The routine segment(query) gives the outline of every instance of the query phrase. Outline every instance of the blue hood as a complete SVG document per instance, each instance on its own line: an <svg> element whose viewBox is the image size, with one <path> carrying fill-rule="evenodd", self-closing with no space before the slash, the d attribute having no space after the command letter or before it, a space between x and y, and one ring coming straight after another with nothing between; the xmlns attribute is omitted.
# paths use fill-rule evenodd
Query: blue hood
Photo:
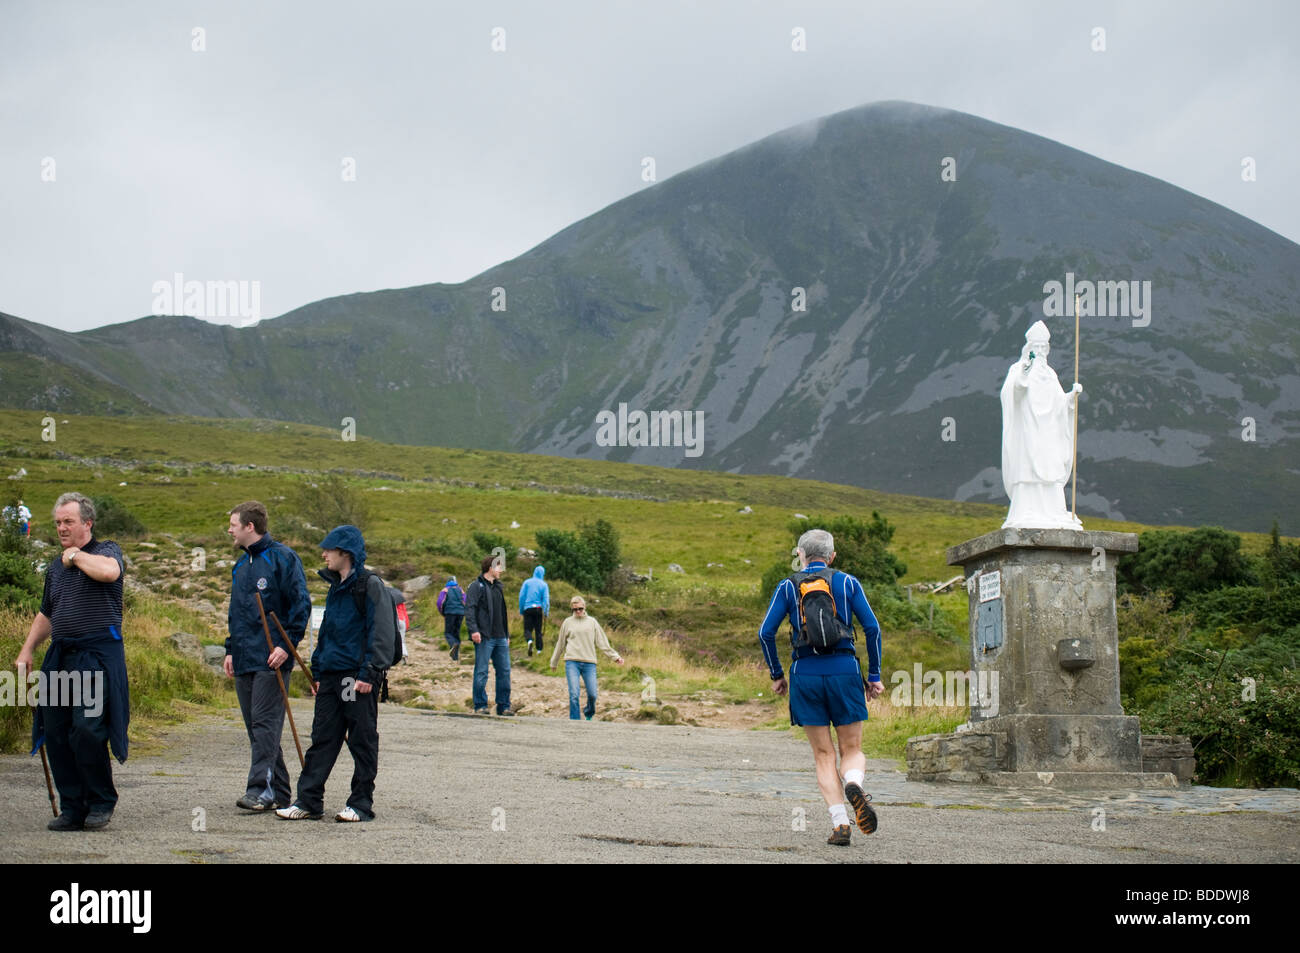
<svg viewBox="0 0 1300 953"><path fill-rule="evenodd" d="M338 549L348 553L352 559L354 572L364 568L366 559L366 551L363 537L361 531L353 525L347 524L333 528L319 544L319 549Z"/></svg>
<svg viewBox="0 0 1300 953"><path fill-rule="evenodd" d="M532 577L538 580L543 580L545 575L545 568L539 565L535 569Z"/></svg>

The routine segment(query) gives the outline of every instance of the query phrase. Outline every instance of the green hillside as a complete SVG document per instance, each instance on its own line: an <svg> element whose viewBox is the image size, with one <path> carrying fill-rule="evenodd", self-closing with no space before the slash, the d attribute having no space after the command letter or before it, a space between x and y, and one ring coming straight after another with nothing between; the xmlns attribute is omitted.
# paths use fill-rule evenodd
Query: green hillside
<svg viewBox="0 0 1300 953"><path fill-rule="evenodd" d="M230 507L251 497L268 503L272 532L297 547L312 579L319 562L304 493L315 483L341 477L348 494L369 511L362 523L372 564L393 582L429 573L439 585L450 572L467 581L486 550L474 533L496 536L516 547L536 548L540 528L574 529L583 521L608 520L621 536L623 565L652 579L613 596L594 597L599 617L634 664L626 670L602 669L602 687L636 692L641 674L654 676L666 701L706 691L725 702L770 705L770 727L788 725L760 663L756 632L765 601L758 580L775 563L788 560L793 515L869 517L876 510L897 527L891 548L908 566L901 583L946 580L959 572L944 563L945 548L1001 525L1003 507L923 499L783 477L739 475L528 455L341 440L340 432L273 421L56 416L51 434L41 412L0 411L0 471L35 514L34 538L51 539L50 506L64 490L112 497L145 525L145 535L121 540L132 562L128 577L149 586L156 598L208 609L205 622L192 612L187 624L210 643L222 639L229 576L220 563L235 554L224 532ZM967 668L966 595L960 590L940 597L917 591L911 608L905 601L876 606L884 627L884 676L917 663L946 670ZM892 710L886 704L867 740L874 754L899 758L907 736L951 728L964 719L964 709ZM174 617L147 599L137 604L161 633ZM512 559L506 598L513 599L532 564ZM1142 524L1088 520L1088 528L1143 532ZM420 618L437 620L431 603L437 584L415 602ZM552 604L562 606L574 587L553 579ZM1262 553L1269 537L1244 535L1244 550ZM201 547L207 560L202 570L192 568L192 552ZM540 660L521 663L544 674Z"/></svg>

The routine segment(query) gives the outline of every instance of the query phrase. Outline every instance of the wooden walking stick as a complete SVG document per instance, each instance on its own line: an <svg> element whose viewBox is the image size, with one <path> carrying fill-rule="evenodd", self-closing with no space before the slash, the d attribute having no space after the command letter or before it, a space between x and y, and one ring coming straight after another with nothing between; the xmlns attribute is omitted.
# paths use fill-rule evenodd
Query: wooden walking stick
<svg viewBox="0 0 1300 953"><path fill-rule="evenodd" d="M1077 440L1079 403L1077 394L1075 394L1074 423L1072 467L1073 482L1072 489L1071 514L1077 519L1076 509L1077 487ZM1079 369L1079 296L1076 292L1075 299L1075 348L1074 383L1078 383Z"/></svg>
<svg viewBox="0 0 1300 953"><path fill-rule="evenodd" d="M284 628L273 610L268 613L271 619L275 624L281 636L289 648L294 658L301 667L309 682L315 685L315 680L309 667L298 651L296 647L288 636Z"/></svg>
<svg viewBox="0 0 1300 953"><path fill-rule="evenodd" d="M45 749L43 740L39 748L52 811L55 818L59 817L59 812Z"/></svg>
<svg viewBox="0 0 1300 953"><path fill-rule="evenodd" d="M300 767L305 769L305 760L297 732L282 673L278 668L275 670L277 681L279 685L300 762ZM267 619L259 591L254 593L258 605L269 654L274 650L267 622Z"/></svg>
<svg viewBox="0 0 1300 953"><path fill-rule="evenodd" d="M39 743L31 754L40 753L49 798L54 817L58 818L59 814L55 792L47 757L44 734L42 733ZM26 664L19 664L17 668L20 682L19 691L25 691L27 683ZM33 714L34 722L37 714L34 709Z"/></svg>

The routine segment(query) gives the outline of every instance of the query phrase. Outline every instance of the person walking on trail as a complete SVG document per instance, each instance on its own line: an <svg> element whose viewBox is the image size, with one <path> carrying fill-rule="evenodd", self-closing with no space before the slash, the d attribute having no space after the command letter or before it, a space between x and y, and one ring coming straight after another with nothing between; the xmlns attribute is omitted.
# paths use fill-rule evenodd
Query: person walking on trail
<svg viewBox="0 0 1300 953"><path fill-rule="evenodd" d="M544 650L543 633L544 623L549 614L549 586L544 580L546 569L542 566L537 566L531 578L525 581L520 590L519 599L519 609L524 621L524 633L527 644L527 655L531 657L535 649L539 654Z"/></svg>
<svg viewBox="0 0 1300 953"><path fill-rule="evenodd" d="M437 610L444 617L444 633L451 659L457 662L461 643L460 632L465 617L466 593L459 586L454 576L451 576L437 598L436 603Z"/></svg>
<svg viewBox="0 0 1300 953"><path fill-rule="evenodd" d="M573 614L562 622L549 666L554 669L559 658L564 657L569 699L569 716L571 720L579 720L579 679L586 684L587 702L581 713L589 722L594 717L597 694L597 648L621 666L625 660L612 647L597 620L586 613L585 600L579 595L574 595L570 603Z"/></svg>
<svg viewBox="0 0 1300 953"><path fill-rule="evenodd" d="M365 569L366 548L359 528L344 524L331 530L320 544L326 568L318 573L329 585L324 614L310 664L314 677L315 707L311 737L294 804L275 812L283 820L320 819L323 815L324 788L345 740L355 762L347 806L334 816L340 822L370 821L374 816L373 803L378 764L377 690L395 653L396 627L393 605L381 578ZM354 590L361 585L364 596Z"/></svg>
<svg viewBox="0 0 1300 953"><path fill-rule="evenodd" d="M79 493L63 493L54 504L53 517L62 552L46 569L41 605L15 662L23 687L33 666L35 648L50 638L41 669L47 687L33 713L33 755L44 743L59 796L60 814L46 825L51 832L101 829L111 821L119 797L113 783L109 750L123 764L128 755L129 693L122 632L123 558L119 544L93 536L96 513L93 501Z"/></svg>
<svg viewBox="0 0 1300 953"><path fill-rule="evenodd" d="M494 555L483 558L480 576L471 583L467 591L466 608L466 624L475 647L472 699L475 714L488 714L486 688L489 660L495 671L495 702L497 715L512 716L516 713L510 706L511 676L507 607L500 578L504 571L504 561Z"/></svg>
<svg viewBox="0 0 1300 953"><path fill-rule="evenodd" d="M268 530L268 515L265 505L250 500L229 511L228 536L244 551L233 568L224 672L234 679L237 697L252 752L245 792L235 801L238 808L259 813L289 805L293 791L281 747L285 708L276 671L280 671L287 687L294 663L288 648L278 644L268 651L262 613L275 613L295 647L300 644L310 620L311 604L301 560L291 548L273 539ZM279 642L279 632L271 628L273 643Z"/></svg>
<svg viewBox="0 0 1300 953"><path fill-rule="evenodd" d="M881 630L858 579L849 574L828 569L835 557L833 536L822 529L810 529L799 538L797 550L803 569L782 580L772 597L758 634L776 695L789 694L791 724L802 726L813 750L818 784L829 811L833 828L828 844L846 847L850 842L850 826L844 800L853 808L858 828L867 835L875 831L878 819L864 790L865 758L861 751L862 726L869 716L865 701L884 692L881 676ZM783 618L790 619L792 660L788 684L776 649L776 636ZM853 616L861 624L869 659L869 674L864 680L854 643ZM839 748L839 772L829 726L834 725Z"/></svg>

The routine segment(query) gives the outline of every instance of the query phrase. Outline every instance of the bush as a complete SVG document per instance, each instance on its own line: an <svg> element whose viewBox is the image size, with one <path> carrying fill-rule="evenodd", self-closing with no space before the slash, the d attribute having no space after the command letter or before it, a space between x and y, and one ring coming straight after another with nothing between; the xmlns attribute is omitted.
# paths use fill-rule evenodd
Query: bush
<svg viewBox="0 0 1300 953"><path fill-rule="evenodd" d="M348 484L342 475L332 473L319 478L316 482L303 484L299 489L296 509L302 522L292 528L297 532L308 532L314 537L313 544L322 540L328 531L339 525L354 525L364 532L370 515L369 504L360 490Z"/></svg>
<svg viewBox="0 0 1300 953"><path fill-rule="evenodd" d="M1141 533L1138 553L1121 556L1117 566L1118 592L1146 594L1161 590L1170 592L1173 607L1178 609L1192 594L1232 586L1256 584L1257 580L1248 560L1240 551L1241 538L1218 527L1202 527L1192 531L1157 530Z"/></svg>
<svg viewBox="0 0 1300 953"><path fill-rule="evenodd" d="M508 556L514 553L514 546L507 538L499 534L487 532L476 531L471 534L471 539L475 549L478 554L477 558L481 559L489 555L495 550L499 548L505 551Z"/></svg>
<svg viewBox="0 0 1300 953"><path fill-rule="evenodd" d="M1293 544L1283 544L1279 537L1277 521L1272 526L1270 546L1263 555L1260 561L1260 576L1265 586L1271 589L1279 586L1300 584L1300 546Z"/></svg>
<svg viewBox="0 0 1300 953"><path fill-rule="evenodd" d="M1144 720L1156 731L1188 735L1195 746L1198 778L1205 782L1244 786L1300 786L1300 672L1286 668L1274 674L1262 675L1234 666L1225 654L1186 668L1174 682L1164 704Z"/></svg>
<svg viewBox="0 0 1300 953"><path fill-rule="evenodd" d="M19 530L17 520L3 520L0 526L0 607L9 607L25 613L34 613L39 610L43 587L43 579L36 571L28 540Z"/></svg>
<svg viewBox="0 0 1300 953"><path fill-rule="evenodd" d="M553 578L566 580L580 590L590 592L599 590L603 582L596 556L575 533L552 529L544 529L536 532L535 536L538 546L538 561L547 568L548 574Z"/></svg>
<svg viewBox="0 0 1300 953"><path fill-rule="evenodd" d="M887 549L896 528L877 512L873 511L868 522L849 515L832 518L816 517L792 520L788 525L793 548L802 534L812 528L822 528L833 535L836 556L831 568L851 574L860 580L865 587L896 588L897 579L906 574L906 565ZM793 573L793 558L774 565L764 573L760 586L760 596L765 604L782 579Z"/></svg>
<svg viewBox="0 0 1300 953"><path fill-rule="evenodd" d="M1124 594L1117 601L1118 642L1121 701L1126 710L1145 709L1165 698L1171 687L1171 680L1179 660L1187 657L1181 651L1189 648L1192 620L1190 613L1171 613L1172 597L1166 592L1157 592L1149 595Z"/></svg>
<svg viewBox="0 0 1300 953"><path fill-rule="evenodd" d="M621 556L619 534L612 524L603 519L598 519L593 523L579 523L579 536L595 560L597 569L602 578L602 592L605 584L620 566Z"/></svg>
<svg viewBox="0 0 1300 953"><path fill-rule="evenodd" d="M96 514L93 530L95 537L99 539L141 538L148 532L146 526L127 508L125 504L114 497L106 495L92 498Z"/></svg>
<svg viewBox="0 0 1300 953"><path fill-rule="evenodd" d="M621 558L618 531L607 520L599 519L592 523L580 523L578 533L551 529L540 530L535 534L538 546L537 562L546 567L549 576L568 581L581 590L606 594L616 590L626 590L626 583L620 580L618 572Z"/></svg>

